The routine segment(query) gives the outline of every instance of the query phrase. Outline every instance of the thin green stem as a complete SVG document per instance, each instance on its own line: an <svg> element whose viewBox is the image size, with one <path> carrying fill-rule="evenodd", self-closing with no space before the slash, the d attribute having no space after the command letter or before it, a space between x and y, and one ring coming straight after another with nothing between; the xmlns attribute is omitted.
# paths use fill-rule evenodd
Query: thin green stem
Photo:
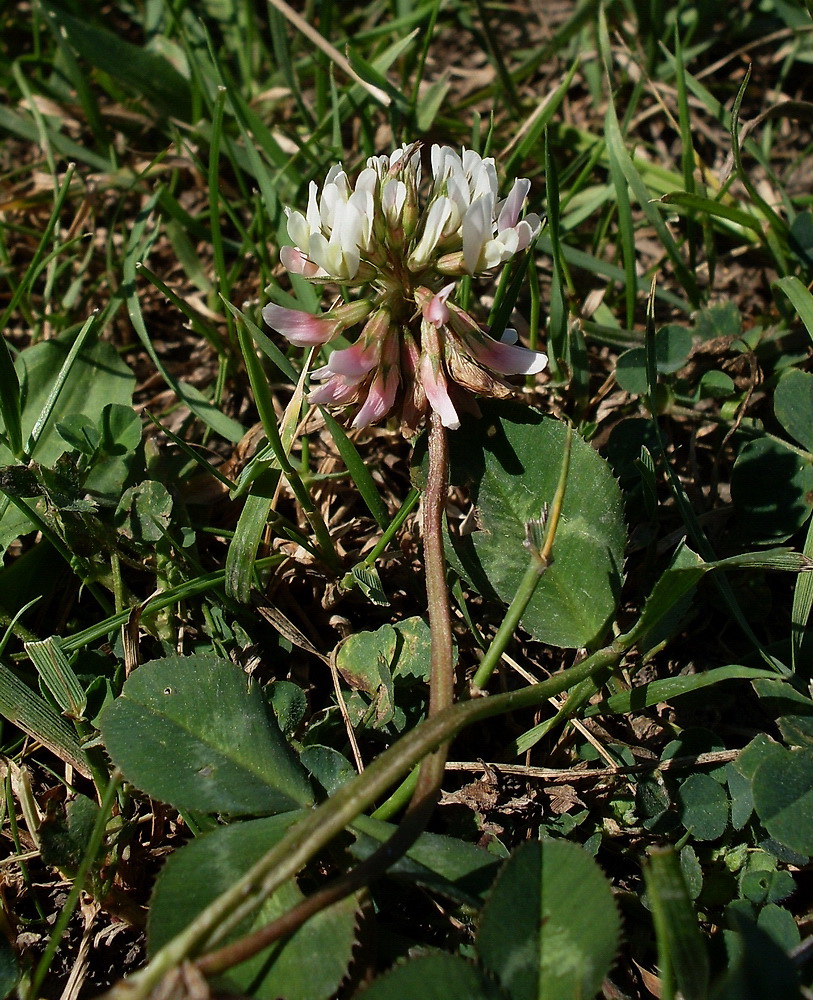
<svg viewBox="0 0 813 1000"><path fill-rule="evenodd" d="M470 691L472 697L479 697L487 685L517 627L547 567L532 553L527 569L517 588L516 593L495 635L472 680Z"/></svg>
<svg viewBox="0 0 813 1000"><path fill-rule="evenodd" d="M208 185L210 222L215 270L217 276L220 293L226 298L230 298L230 286L227 273L220 220L220 149L225 105L227 93L225 86L218 86L213 110L208 169ZM232 317L228 312L226 316L229 341L234 343L234 326Z"/></svg>
<svg viewBox="0 0 813 1000"><path fill-rule="evenodd" d="M389 820L407 806L416 788L419 775L419 768L414 768L389 797L377 808L371 814L372 818L382 821Z"/></svg>
<svg viewBox="0 0 813 1000"><path fill-rule="evenodd" d="M184 600L224 585L227 571L222 570L207 574L164 591L144 603L141 614L142 620ZM61 641L62 648L67 653L75 651L104 636L127 622L132 612L132 608L127 608ZM284 561L285 555L276 554L255 560L254 567L256 571L273 567Z"/></svg>
<svg viewBox="0 0 813 1000"><path fill-rule="evenodd" d="M558 483L549 514L545 523L543 536L536 545L533 537L538 525L532 522L527 525L528 537L525 545L532 551L529 564L503 620L472 681L470 692L473 698L479 696L489 681L520 621L544 573L553 561L553 546L562 512L571 456L573 429L569 427Z"/></svg>
<svg viewBox="0 0 813 1000"><path fill-rule="evenodd" d="M400 529L417 503L420 496L419 491L413 488L406 497L398 511L382 534L379 540L363 562L371 568L395 535Z"/></svg>

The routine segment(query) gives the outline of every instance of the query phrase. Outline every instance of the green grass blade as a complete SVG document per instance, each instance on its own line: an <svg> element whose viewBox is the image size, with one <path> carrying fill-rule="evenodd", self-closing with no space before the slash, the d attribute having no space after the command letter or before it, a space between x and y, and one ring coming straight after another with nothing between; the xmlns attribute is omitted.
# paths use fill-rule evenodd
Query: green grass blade
<svg viewBox="0 0 813 1000"><path fill-rule="evenodd" d="M302 88L292 60L285 19L276 7L269 2L268 7L268 26L270 30L274 55L283 77L293 95L303 119L311 129L315 122L313 114L303 95Z"/></svg>
<svg viewBox="0 0 813 1000"><path fill-rule="evenodd" d="M199 577L163 591L146 601L142 608L142 620L152 617L162 611L206 592L219 589L225 583L225 570L219 570ZM128 608L120 612L109 616L104 620L63 639L61 643L64 652L72 652L108 635L128 622L133 610ZM256 561L255 568L264 569L276 566L286 558L283 554L275 554Z"/></svg>
<svg viewBox="0 0 813 1000"><path fill-rule="evenodd" d="M20 384L7 342L2 336L0 347L0 411L9 448L15 458L20 458L22 454L22 433Z"/></svg>
<svg viewBox="0 0 813 1000"><path fill-rule="evenodd" d="M41 6L55 22L55 30L64 32L69 42L80 56L92 65L118 80L132 92L143 96L162 114L189 122L193 119L189 83L166 59L156 53L127 41L108 29L95 26L87 19L80 20L40 0Z"/></svg>
<svg viewBox="0 0 813 1000"><path fill-rule="evenodd" d="M695 279L684 264L679 250L657 207L651 204L651 196L645 185L628 152L622 136L613 103L609 101L606 119L606 132L608 153L627 182L640 208L657 233L659 239L671 262L677 277L689 300L695 308L699 307L701 298Z"/></svg>
<svg viewBox="0 0 813 1000"><path fill-rule="evenodd" d="M658 961L661 984L661 1000L674 1000L676 985L685 1000L708 1000L709 970L709 958L700 931L696 915L687 891L676 852L671 848L651 849L648 864L644 870L646 885L654 922L658 947Z"/></svg>
<svg viewBox="0 0 813 1000"><path fill-rule="evenodd" d="M692 218L698 213L705 214L712 218L727 221L761 236L762 224L760 220L744 210L699 195L686 192L673 192L662 196L657 204L664 205L682 210Z"/></svg>
<svg viewBox="0 0 813 1000"><path fill-rule="evenodd" d="M224 112L227 93L225 87L219 86L216 98L213 117L209 150L208 179L209 212L213 253L218 289L224 299L230 299L230 284L226 266L220 219L220 151ZM230 316L227 312L229 339L233 340L233 324Z"/></svg>
<svg viewBox="0 0 813 1000"><path fill-rule="evenodd" d="M795 672L800 664L799 660L805 636L805 630L808 624L813 603L813 573L801 573L797 578L794 591L791 620L792 625L791 640L792 667ZM813 557L813 520L809 524L803 550L805 556Z"/></svg>
<svg viewBox="0 0 813 1000"><path fill-rule="evenodd" d="M294 383L298 382L299 374L285 355L261 329L246 315L230 302L225 302L226 306L237 320L245 325L256 345L273 363L276 367Z"/></svg>
<svg viewBox="0 0 813 1000"><path fill-rule="evenodd" d="M234 442L241 440L245 433L245 428L236 421L222 413L219 408L205 398L201 392L192 386L177 380L168 371L155 350L145 324L138 299L135 282L140 257L146 257L159 234L157 226L145 237L145 228L160 197L159 190L149 199L140 212L130 233L122 267L124 278L124 296L132 324L148 356L168 385L185 405L206 425L229 441Z"/></svg>
<svg viewBox="0 0 813 1000"><path fill-rule="evenodd" d="M174 307L181 311L188 319L193 330L206 340L220 354L223 350L222 339L214 328L196 312L194 308L179 296L160 278L143 263L137 265L138 273L142 274L160 291L164 294Z"/></svg>
<svg viewBox="0 0 813 1000"><path fill-rule="evenodd" d="M92 315L84 323L72 345L43 407L32 428L26 448L27 458L33 457L37 444L50 417L74 365L92 330L97 316Z"/></svg>
<svg viewBox="0 0 813 1000"><path fill-rule="evenodd" d="M12 295L8 305L0 316L0 330L5 330L8 325L8 321L24 294L29 290L39 271L39 267L45 255L47 247L53 235L70 189L75 169L75 164L69 164L57 193L53 210L37 247L23 277Z"/></svg>
<svg viewBox="0 0 813 1000"><path fill-rule="evenodd" d="M674 29L676 80L679 125L681 140L681 164L685 191L691 196L698 194L695 176L696 155L693 138L692 126L686 82L685 61L679 28L677 24ZM697 263L697 248L700 243L701 232L696 219L691 214L687 222L686 233L690 266L693 271ZM707 239L705 243L707 249L713 246L713 240ZM703 232L708 233L708 224L702 227Z"/></svg>
<svg viewBox="0 0 813 1000"><path fill-rule="evenodd" d="M195 463L203 470L219 481L230 491L234 489L236 484L222 473L218 468L209 462L193 447L165 426L153 415L147 411L143 411L151 423L157 428Z"/></svg>
<svg viewBox="0 0 813 1000"><path fill-rule="evenodd" d="M105 172L110 171L110 162L105 158L47 125L47 139L51 146L65 158L73 162L83 163L95 170ZM36 144L39 139L38 128L36 122L11 109L0 106L0 129L28 142Z"/></svg>
<svg viewBox="0 0 813 1000"><path fill-rule="evenodd" d="M102 847L108 822L112 812L121 779L121 773L115 770L105 789L86 850L75 874L74 880L51 932L49 940L31 979L30 997L40 996L40 989L45 979L80 898L93 863L98 857Z"/></svg>
<svg viewBox="0 0 813 1000"><path fill-rule="evenodd" d="M583 269L589 273L600 275L612 281L623 283L625 279L625 274L622 268L616 265L600 259L592 254L565 244L562 248L562 254L565 261L574 268ZM666 289L656 289L655 293L656 299L676 308L682 312L687 313L691 312L691 306L683 299ZM553 250L551 237L544 232L537 240L537 250L542 253L552 254ZM639 290L646 292L649 288L649 281L645 278L636 276L636 284Z"/></svg>
<svg viewBox="0 0 813 1000"><path fill-rule="evenodd" d="M91 772L85 753L70 725L54 711L48 703L21 680L5 664L0 663L0 714L35 740L39 741L60 759L69 764L86 777L91 777Z"/></svg>
<svg viewBox="0 0 813 1000"><path fill-rule="evenodd" d="M339 562L335 547L321 514L314 504L298 470L292 464L289 457L303 393L304 371L297 385L297 389L286 411L281 435L277 422L276 414L266 378L256 354L253 342L245 327L238 326L238 338L257 407L269 445L279 466L317 537L322 555L332 570L338 570Z"/></svg>
<svg viewBox="0 0 813 1000"><path fill-rule="evenodd" d="M107 153L111 152L111 139L99 108L98 99L89 84L88 75L79 65L67 35L60 25L57 12L43 4L46 20L58 48L60 57L64 65L79 102L84 112L85 118L99 147Z"/></svg>
<svg viewBox="0 0 813 1000"><path fill-rule="evenodd" d="M712 546L696 515L682 484L670 461L657 416L657 409L654 402L658 379L655 354L655 332L653 310L653 297L650 296L647 321L646 362L648 393L646 399L648 408L652 415L652 426L662 464L665 470L676 504L693 545L705 562L715 562L715 554ZM789 673L786 666L766 653L742 611L723 571L713 574L713 580L734 619L765 662L779 673Z"/></svg>
<svg viewBox="0 0 813 1000"><path fill-rule="evenodd" d="M742 148L740 138L739 116L742 103L750 78L750 68L746 73L735 99L731 114L730 125L730 132L733 158L738 178L747 191L754 205L758 206L768 221L770 227L766 237L773 249L780 239L785 247L787 246L788 228L786 224L762 197L744 167L742 159ZM778 259L780 263L784 265L784 253L781 247L777 247L780 255ZM772 233L775 240L769 239Z"/></svg>
<svg viewBox="0 0 813 1000"><path fill-rule="evenodd" d="M701 672L695 675L672 677L641 684L627 691L620 692L586 708L582 717L587 718L609 714L628 714L632 712L640 712L644 709L662 703L669 702L673 699L727 680L739 679L754 680L761 678L768 679L776 679L776 672L738 665L728 665ZM805 573L802 578L812 575Z"/></svg>
<svg viewBox="0 0 813 1000"><path fill-rule="evenodd" d="M507 176L514 176L523 162L532 152L567 94L581 61L575 60L554 92L545 96L523 126L520 139L504 164L504 171Z"/></svg>
<svg viewBox="0 0 813 1000"><path fill-rule="evenodd" d="M276 413L267 379L258 359L253 341L246 327L238 327L238 339L254 397L255 403L266 437L274 452L281 469L288 471L293 471L280 436Z"/></svg>
<svg viewBox="0 0 813 1000"><path fill-rule="evenodd" d="M269 470L263 478L255 482L253 491L246 497L234 535L229 546L224 577L227 595L243 604L249 602L259 544L267 524L280 474L280 470Z"/></svg>
<svg viewBox="0 0 813 1000"><path fill-rule="evenodd" d="M367 466L359 454L355 446L339 423L335 419L325 407L320 407L320 412L356 488L381 529L387 528L390 521L389 514Z"/></svg>
<svg viewBox="0 0 813 1000"><path fill-rule="evenodd" d="M24 648L39 674L43 682L61 709L64 716L76 721L83 720L87 702L85 692L62 649L58 639L52 637L42 641L25 643Z"/></svg>
<svg viewBox="0 0 813 1000"><path fill-rule="evenodd" d="M797 277L789 276L780 279L774 283L774 287L779 289L789 298L813 341L813 295Z"/></svg>
<svg viewBox="0 0 813 1000"><path fill-rule="evenodd" d="M551 284L548 328L551 372L558 381L569 381L573 374L568 329L568 312L566 298L566 269L562 249L560 222L559 187L556 166L551 153L550 144L546 136L545 153L548 229L552 252L553 272ZM633 284L633 298L635 293Z"/></svg>

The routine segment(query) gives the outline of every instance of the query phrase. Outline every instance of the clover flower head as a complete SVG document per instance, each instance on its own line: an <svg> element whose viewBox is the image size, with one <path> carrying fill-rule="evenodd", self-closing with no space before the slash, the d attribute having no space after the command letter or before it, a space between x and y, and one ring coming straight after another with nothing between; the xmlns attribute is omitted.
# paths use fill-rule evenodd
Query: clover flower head
<svg viewBox="0 0 813 1000"><path fill-rule="evenodd" d="M335 350L312 377L317 383L308 396L312 403L339 406L356 405L353 426L364 427L398 409L405 433L415 433L431 408L448 428L459 427L459 409L476 409L472 395L506 396L512 391L502 376L537 373L546 366L546 355L494 339L466 312L450 300L457 277L488 273L531 245L542 225L536 214L522 215L531 184L527 179L516 179L507 197L499 200L495 160L465 149L460 154L448 146L432 146L430 157L432 177L427 196L422 199L420 143L413 143L368 159L352 185L340 163L329 170L321 189L311 181L306 212L286 208L288 233L293 245L281 248L280 259L286 269L315 283L334 283L348 287L369 286L366 296L317 316L269 304L262 312L267 323L299 347L326 344L354 325L364 323L358 339L351 347Z"/></svg>

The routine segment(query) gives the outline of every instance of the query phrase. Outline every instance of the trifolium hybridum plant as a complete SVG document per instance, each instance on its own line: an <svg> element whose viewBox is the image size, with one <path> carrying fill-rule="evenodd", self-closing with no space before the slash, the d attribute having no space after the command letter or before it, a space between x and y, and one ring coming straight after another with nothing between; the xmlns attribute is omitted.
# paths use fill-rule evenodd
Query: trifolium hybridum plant
<svg viewBox="0 0 813 1000"><path fill-rule="evenodd" d="M461 410L477 411L474 396L506 396L511 389L501 376L540 373L548 357L506 341L493 339L467 312L449 300L459 277L489 273L529 246L540 230L540 218L534 213L521 217L531 181L517 178L507 197L499 201L495 161L470 150L434 145L431 149L432 182L425 199L421 195L420 143L412 143L385 155L370 157L352 187L341 163L330 168L320 193L311 181L306 212L287 209L287 230L293 246L283 246L279 256L286 269L313 282L365 288L365 295L318 315L268 304L262 312L266 323L299 347L326 344L357 325L362 329L354 345L331 352L326 364L311 374L318 384L308 394L310 403L354 407L353 427L363 427L397 412L405 435L415 434L433 409L447 428L457 429Z"/></svg>

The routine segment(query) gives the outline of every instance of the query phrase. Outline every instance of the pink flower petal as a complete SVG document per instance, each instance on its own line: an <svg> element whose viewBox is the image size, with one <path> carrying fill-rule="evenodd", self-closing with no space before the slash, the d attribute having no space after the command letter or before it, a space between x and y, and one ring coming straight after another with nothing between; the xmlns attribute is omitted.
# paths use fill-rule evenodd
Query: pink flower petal
<svg viewBox="0 0 813 1000"><path fill-rule="evenodd" d="M334 376L322 385L312 389L307 398L310 403L314 405L326 404L331 405L342 405L352 401L358 389L357 383L351 382L340 376Z"/></svg>
<svg viewBox="0 0 813 1000"><path fill-rule="evenodd" d="M287 246L280 247L280 261L289 273L298 274L307 277L311 277L317 275L320 270L319 266L308 258L302 251L295 247Z"/></svg>
<svg viewBox="0 0 813 1000"><path fill-rule="evenodd" d="M424 318L438 328L449 321L449 310L446 305L446 301L451 293L455 286L454 282L448 284L432 297L428 304L424 305L423 312Z"/></svg>
<svg viewBox="0 0 813 1000"><path fill-rule="evenodd" d="M353 428L364 427L381 419L392 409L400 379L397 367L391 367L385 376L379 371L373 380L364 403L356 415L352 423Z"/></svg>
<svg viewBox="0 0 813 1000"><path fill-rule="evenodd" d="M420 369L420 376L422 385L431 408L440 415L442 424L449 429L458 429L460 425L460 420L449 395L445 377L439 365L435 368L429 355L425 354L421 356Z"/></svg>
<svg viewBox="0 0 813 1000"><path fill-rule="evenodd" d="M466 346L471 356L483 366L504 375L525 374L536 374L546 367L548 359L544 353L505 343L498 342L482 333L482 340L477 341L472 337L466 338Z"/></svg>
<svg viewBox="0 0 813 1000"><path fill-rule="evenodd" d="M267 304L262 311L263 318L270 327L283 335L292 343L298 346L309 346L323 344L329 341L336 333L336 323L320 318L304 311L289 309L272 304Z"/></svg>
<svg viewBox="0 0 813 1000"><path fill-rule="evenodd" d="M347 376L362 376L370 372L377 362L377 345L373 345L372 349L364 350L358 343L348 348L333 351L325 367L332 372Z"/></svg>
<svg viewBox="0 0 813 1000"><path fill-rule="evenodd" d="M530 180L523 178L517 178L510 193L501 207L497 224L497 231L501 232L506 229L513 228L517 225L520 212L531 186Z"/></svg>

